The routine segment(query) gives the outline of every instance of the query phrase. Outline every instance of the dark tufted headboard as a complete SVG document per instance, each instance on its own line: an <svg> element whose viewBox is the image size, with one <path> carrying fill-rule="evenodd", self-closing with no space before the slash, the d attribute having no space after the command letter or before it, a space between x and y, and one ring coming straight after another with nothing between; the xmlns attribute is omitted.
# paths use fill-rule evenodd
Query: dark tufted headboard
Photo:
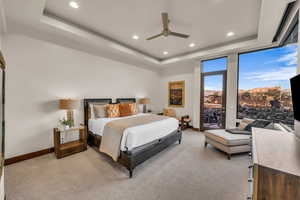
<svg viewBox="0 0 300 200"><path fill-rule="evenodd" d="M116 101L116 103L136 103L136 98L117 98Z"/></svg>

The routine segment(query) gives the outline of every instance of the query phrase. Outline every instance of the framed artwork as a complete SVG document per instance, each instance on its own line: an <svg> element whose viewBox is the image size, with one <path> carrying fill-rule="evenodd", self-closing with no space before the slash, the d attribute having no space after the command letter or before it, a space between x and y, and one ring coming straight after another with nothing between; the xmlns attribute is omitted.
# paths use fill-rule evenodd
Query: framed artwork
<svg viewBox="0 0 300 200"><path fill-rule="evenodd" d="M168 90L169 96L169 107L184 107L185 105L185 81L176 81L174 82L169 82L169 92Z"/></svg>

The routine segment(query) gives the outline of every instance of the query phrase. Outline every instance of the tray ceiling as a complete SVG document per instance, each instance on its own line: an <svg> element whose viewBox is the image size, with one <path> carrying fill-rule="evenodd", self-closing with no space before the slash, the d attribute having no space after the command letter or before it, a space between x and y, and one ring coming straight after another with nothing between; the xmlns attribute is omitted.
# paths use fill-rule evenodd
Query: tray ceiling
<svg viewBox="0 0 300 200"><path fill-rule="evenodd" d="M260 13L261 0L200 0L189 0L185 1L179 0L162 0L158 1L140 0L117 1L115 0L73 0L79 4L79 9L75 9L69 6L69 0L47 0L44 11L47 15L61 19L67 23L75 24L79 28L92 32L142 53L157 59L162 60L176 56L191 53L198 50L233 42L246 40L250 38L257 38ZM190 38L186 39L177 38L172 36L160 38L150 41L144 40L148 37L162 32L161 16L161 12L168 12L171 21L170 28L175 31L190 34ZM235 36L227 37L227 32L234 32ZM138 40L131 39L133 35L139 36ZM193 47L188 47L192 42L196 45ZM166 55L162 54L165 50L169 53Z"/></svg>

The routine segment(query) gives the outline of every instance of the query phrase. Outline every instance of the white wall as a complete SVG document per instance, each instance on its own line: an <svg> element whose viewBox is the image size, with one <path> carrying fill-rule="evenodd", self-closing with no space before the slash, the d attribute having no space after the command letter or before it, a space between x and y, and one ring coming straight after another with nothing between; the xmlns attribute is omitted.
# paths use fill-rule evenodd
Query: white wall
<svg viewBox="0 0 300 200"><path fill-rule="evenodd" d="M196 61L194 64L194 82L193 80L194 86L194 94L192 98L193 98L193 127L199 129L200 129L200 108L201 86L201 74L202 70L201 63L200 61Z"/></svg>
<svg viewBox="0 0 300 200"><path fill-rule="evenodd" d="M0 200L3 200L5 196L4 185L4 170L3 168L2 173L3 174L0 181ZM3 34L0 29L0 51L2 51L3 35Z"/></svg>
<svg viewBox="0 0 300 200"><path fill-rule="evenodd" d="M237 102L238 88L238 55L237 53L233 53L228 55L227 60L227 85L226 110L226 128L228 129L237 127L236 126L237 110L237 106L238 100Z"/></svg>
<svg viewBox="0 0 300 200"><path fill-rule="evenodd" d="M6 30L6 20L4 10L3 2L4 1L0 0L0 50L2 53L3 47L3 42L4 34ZM3 200L5 198L4 181L4 168L2 171L2 176L0 182L0 200Z"/></svg>
<svg viewBox="0 0 300 200"><path fill-rule="evenodd" d="M61 98L102 98L109 97L113 98L122 97L150 97L152 102L150 108L154 110L160 110L159 88L160 78L157 72L148 70L102 58L90 55L82 52L26 37L21 35L10 34L5 37L4 48L8 66L7 71L7 99L6 106L7 114L6 119L7 123L6 136L6 156L7 158L48 148L53 146L53 135L52 130L56 126L58 121L64 113L64 111L59 111L57 101ZM76 112L76 118L83 123L83 110L82 105L80 110Z"/></svg>
<svg viewBox="0 0 300 200"><path fill-rule="evenodd" d="M163 87L162 85L163 93L163 102L164 108L168 108L168 83L174 81L185 81L185 106L182 108L174 108L176 111L177 116L181 116L188 115L191 117L193 116L192 108L193 108L192 100L193 92L193 74L178 74L180 75L175 75L163 77L162 78Z"/></svg>
<svg viewBox="0 0 300 200"><path fill-rule="evenodd" d="M169 82L178 81L185 81L185 106L182 108L174 108L176 111L177 116L181 116L188 115L193 119L193 98L195 89L194 86L194 75L191 63L184 63L184 64L177 67L169 67L163 71L161 79L161 92L162 104L164 108L168 108L168 84Z"/></svg>

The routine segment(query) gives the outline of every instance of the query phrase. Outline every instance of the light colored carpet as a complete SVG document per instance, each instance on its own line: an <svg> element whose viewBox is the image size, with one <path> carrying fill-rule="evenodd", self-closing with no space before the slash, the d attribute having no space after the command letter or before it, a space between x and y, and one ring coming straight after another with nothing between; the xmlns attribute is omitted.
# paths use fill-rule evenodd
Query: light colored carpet
<svg viewBox="0 0 300 200"><path fill-rule="evenodd" d="M136 168L132 179L129 179L127 170L109 159L109 158L96 152L90 148L86 151L59 160L54 157L54 154L50 154L33 159L14 164L6 167L5 172L6 192L8 200L237 200L246 199L247 191L247 154L234 156L230 162L223 153L216 150L211 147L204 148L204 137L202 133L191 131L184 131L182 144L176 144L145 162Z"/></svg>

